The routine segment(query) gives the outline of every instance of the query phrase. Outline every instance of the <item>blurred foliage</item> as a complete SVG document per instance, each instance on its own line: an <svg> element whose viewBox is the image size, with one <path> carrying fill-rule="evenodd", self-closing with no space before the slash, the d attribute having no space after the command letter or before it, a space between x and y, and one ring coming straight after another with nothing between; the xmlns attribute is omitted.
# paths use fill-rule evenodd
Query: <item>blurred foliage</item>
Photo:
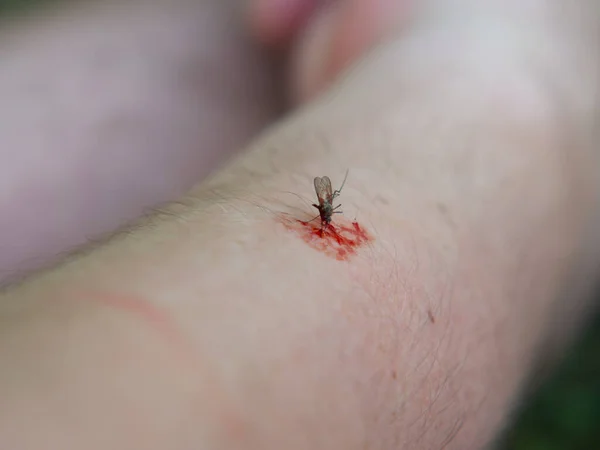
<svg viewBox="0 0 600 450"><path fill-rule="evenodd" d="M3 17L11 14L25 12L30 10L34 7L46 6L64 0L0 0L0 15Z"/></svg>
<svg viewBox="0 0 600 450"><path fill-rule="evenodd" d="M526 404L513 428L509 431L503 444L500 448L504 450L600 450L600 317L579 345L575 347L552 379ZM21 12L33 6L47 5L61 0L0 0L0 15L16 12Z"/></svg>
<svg viewBox="0 0 600 450"><path fill-rule="evenodd" d="M46 3L46 0L0 0L0 13L5 14L12 11L25 9L33 5L38 5L42 3Z"/></svg>
<svg viewBox="0 0 600 450"><path fill-rule="evenodd" d="M516 425L508 432L505 442L499 449L506 450L600 450L600 316L584 336L580 343L573 348L555 374L525 406L518 418Z"/></svg>

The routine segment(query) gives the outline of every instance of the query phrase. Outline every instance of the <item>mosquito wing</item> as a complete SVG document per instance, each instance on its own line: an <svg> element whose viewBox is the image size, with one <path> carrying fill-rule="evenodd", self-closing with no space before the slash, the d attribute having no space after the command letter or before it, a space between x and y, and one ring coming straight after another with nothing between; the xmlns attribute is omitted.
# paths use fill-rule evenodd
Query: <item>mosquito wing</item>
<svg viewBox="0 0 600 450"><path fill-rule="evenodd" d="M332 185L330 180L328 176L322 177L315 177L314 181L314 185L315 189L319 202L319 204L330 203L332 199Z"/></svg>

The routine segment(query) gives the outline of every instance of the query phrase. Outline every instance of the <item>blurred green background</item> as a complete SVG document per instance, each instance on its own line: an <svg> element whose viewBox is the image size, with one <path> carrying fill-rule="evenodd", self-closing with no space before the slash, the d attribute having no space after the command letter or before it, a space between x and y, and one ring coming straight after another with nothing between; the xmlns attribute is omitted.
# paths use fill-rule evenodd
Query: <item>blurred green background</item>
<svg viewBox="0 0 600 450"><path fill-rule="evenodd" d="M600 316L569 353L566 359L554 374L530 400L526 402L517 417L515 425L510 428L498 449L503 450L600 450ZM62 0L0 0L0 17L5 17L10 14L26 11L30 8L57 2Z"/></svg>
<svg viewBox="0 0 600 450"><path fill-rule="evenodd" d="M499 449L504 450L600 450L600 316L596 320L579 341L569 352L561 365L554 374L524 406L515 425L508 433Z"/></svg>
<svg viewBox="0 0 600 450"><path fill-rule="evenodd" d="M0 0L0 14L4 15L21 11L26 9L32 6L37 6L50 3L55 0Z"/></svg>

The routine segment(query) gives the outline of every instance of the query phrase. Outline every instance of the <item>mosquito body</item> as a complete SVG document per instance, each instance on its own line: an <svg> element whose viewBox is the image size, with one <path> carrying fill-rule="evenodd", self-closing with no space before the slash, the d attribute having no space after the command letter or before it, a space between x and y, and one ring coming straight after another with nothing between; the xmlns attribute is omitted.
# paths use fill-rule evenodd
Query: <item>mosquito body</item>
<svg viewBox="0 0 600 450"><path fill-rule="evenodd" d="M341 207L341 203L334 207L332 202L339 196L348 176L348 171L347 171L343 182L339 189L333 191L331 181L328 176L320 177L315 177L314 181L314 185L319 204L312 204L319 212L319 216L321 220L321 226L323 230L331 223L333 214L342 212L337 209Z"/></svg>

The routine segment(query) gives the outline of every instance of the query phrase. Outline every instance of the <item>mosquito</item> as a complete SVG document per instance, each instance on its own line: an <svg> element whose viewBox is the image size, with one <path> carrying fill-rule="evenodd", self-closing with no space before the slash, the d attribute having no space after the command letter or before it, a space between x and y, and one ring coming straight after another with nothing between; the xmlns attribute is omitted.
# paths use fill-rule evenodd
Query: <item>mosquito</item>
<svg viewBox="0 0 600 450"><path fill-rule="evenodd" d="M320 215L314 218L320 217L322 230L326 228L331 223L333 214L338 213L343 213L337 209L341 207L341 204L334 207L333 204L334 199L339 196L343 188L347 178L349 170L347 170L345 177L339 189L332 191L332 186L330 178L327 176L314 178L314 185L319 203L311 205L318 209Z"/></svg>

